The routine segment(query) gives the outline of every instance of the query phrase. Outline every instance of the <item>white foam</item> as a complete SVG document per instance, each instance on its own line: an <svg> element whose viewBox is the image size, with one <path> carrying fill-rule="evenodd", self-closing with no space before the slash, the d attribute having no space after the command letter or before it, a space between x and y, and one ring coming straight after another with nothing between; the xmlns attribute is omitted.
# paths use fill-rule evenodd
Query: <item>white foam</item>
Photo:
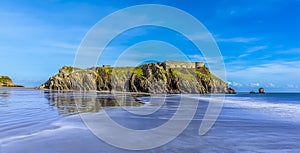
<svg viewBox="0 0 300 153"><path fill-rule="evenodd" d="M300 121L300 104L282 103L273 103L269 101L260 100L251 98L252 97L226 97L224 100L224 107L229 107L245 109L253 110L265 113L266 114L271 115L275 117L279 117L293 120ZM201 97L193 97L198 99L200 100L207 101L211 100L210 99L210 97L205 97L199 96Z"/></svg>
<svg viewBox="0 0 300 153"><path fill-rule="evenodd" d="M226 103L236 107L243 108L249 108L258 110L275 115L282 116L280 117L295 119L300 120L300 104L296 104L278 103L273 103L262 101L242 101L230 100L226 100Z"/></svg>
<svg viewBox="0 0 300 153"><path fill-rule="evenodd" d="M0 142L4 144L7 143L14 141L16 141L22 139L30 138L32 137L46 135L50 135L57 132L67 131L71 129L80 129L87 130L86 126L82 123L80 118L79 115L74 115L76 116L70 116L57 121L50 124L50 126L54 127L56 128L52 128L34 132L34 133L19 135L12 136L6 137L0 139Z"/></svg>

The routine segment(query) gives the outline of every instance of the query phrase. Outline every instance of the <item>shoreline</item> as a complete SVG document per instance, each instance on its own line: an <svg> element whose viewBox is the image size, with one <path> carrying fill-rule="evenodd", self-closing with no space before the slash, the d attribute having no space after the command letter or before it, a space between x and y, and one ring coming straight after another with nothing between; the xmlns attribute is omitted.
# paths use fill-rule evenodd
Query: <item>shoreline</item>
<svg viewBox="0 0 300 153"><path fill-rule="evenodd" d="M37 87L28 87L24 86L18 87L7 87L1 86L0 89L18 89L35 90L47 91L60 92L94 92L104 94L128 94L145 95L151 95L151 93L141 92L125 92L117 91L113 92L107 91L89 90L84 90L86 91L80 90L60 90L44 89L40 89ZM204 94L190 93L186 93L172 94L166 93L166 95L181 95L179 94L186 95L228 95L245 94L249 94L250 96L249 92L245 91L240 91L242 92L237 92L236 94L220 93L208 93ZM265 95L270 94L300 94L300 92L298 91L292 91L288 92L284 91L269 91L271 92L266 92ZM162 95L161 93L160 95Z"/></svg>

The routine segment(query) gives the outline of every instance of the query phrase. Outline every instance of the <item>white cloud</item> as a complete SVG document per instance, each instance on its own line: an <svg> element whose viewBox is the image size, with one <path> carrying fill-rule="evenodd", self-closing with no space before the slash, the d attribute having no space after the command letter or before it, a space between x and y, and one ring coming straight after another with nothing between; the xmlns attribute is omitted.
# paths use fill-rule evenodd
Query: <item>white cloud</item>
<svg viewBox="0 0 300 153"><path fill-rule="evenodd" d="M240 58L245 57L251 55L249 54L242 54L237 57Z"/></svg>
<svg viewBox="0 0 300 153"><path fill-rule="evenodd" d="M189 58L194 61L204 61L205 60L203 56L201 55L196 54L192 55L188 55Z"/></svg>
<svg viewBox="0 0 300 153"><path fill-rule="evenodd" d="M255 42L261 40L257 38L254 38L240 37L226 38L220 38L216 37L216 41L219 42L229 42L238 43L242 43Z"/></svg>
<svg viewBox="0 0 300 153"><path fill-rule="evenodd" d="M192 40L202 40L203 41L210 40L210 38L214 38L214 35L210 33L207 33L203 32L201 33L196 33L188 35L188 37Z"/></svg>
<svg viewBox="0 0 300 153"><path fill-rule="evenodd" d="M243 84L235 82L228 82L229 87L230 86L237 87L242 87L243 85Z"/></svg>
<svg viewBox="0 0 300 153"><path fill-rule="evenodd" d="M224 58L225 57L220 56L214 57L202 57L204 56L197 54L193 54L195 55L188 55L188 59L189 57L191 61L203 61L210 64L217 64L221 62L223 62Z"/></svg>
<svg viewBox="0 0 300 153"><path fill-rule="evenodd" d="M54 47L58 48L67 49L77 50L78 46L79 48L80 43L76 44L73 44L65 42L46 42L45 44L50 47Z"/></svg>
<svg viewBox="0 0 300 153"><path fill-rule="evenodd" d="M282 50L277 52L279 54L299 54L300 52L300 47L296 47L298 48L291 48L286 50Z"/></svg>
<svg viewBox="0 0 300 153"><path fill-rule="evenodd" d="M275 88L277 86L273 83L269 83L268 82L267 87Z"/></svg>
<svg viewBox="0 0 300 153"><path fill-rule="evenodd" d="M271 87L275 86L276 88L283 87L291 88L295 86L296 85L300 84L299 75L300 77L300 61L285 61L273 60L275 61L270 61L269 63L257 65L253 64L253 66L249 65L243 67L243 63L236 64L236 66L227 67L227 77L228 79L238 81L242 83L246 83L248 82L247 86L257 86L258 84L264 86L263 85L267 87ZM252 81L252 84L248 83ZM289 84L289 86L286 85Z"/></svg>
<svg viewBox="0 0 300 153"><path fill-rule="evenodd" d="M290 84L285 85L289 88L298 88L298 85Z"/></svg>
<svg viewBox="0 0 300 153"><path fill-rule="evenodd" d="M268 48L268 46L257 46L253 47L247 49L249 50L246 50L246 53L239 55L238 58L241 58L249 56L251 52L252 53L255 52Z"/></svg>
<svg viewBox="0 0 300 153"><path fill-rule="evenodd" d="M250 53L262 50L268 48L268 46L257 46L249 48L249 49L245 52Z"/></svg>
<svg viewBox="0 0 300 153"><path fill-rule="evenodd" d="M262 50L268 48L268 46L257 46L253 47L247 49L249 50L246 50L246 53L239 55L238 58L241 58L249 56L250 54L251 53Z"/></svg>
<svg viewBox="0 0 300 153"><path fill-rule="evenodd" d="M258 83L250 83L249 86L252 87L257 87L261 85Z"/></svg>

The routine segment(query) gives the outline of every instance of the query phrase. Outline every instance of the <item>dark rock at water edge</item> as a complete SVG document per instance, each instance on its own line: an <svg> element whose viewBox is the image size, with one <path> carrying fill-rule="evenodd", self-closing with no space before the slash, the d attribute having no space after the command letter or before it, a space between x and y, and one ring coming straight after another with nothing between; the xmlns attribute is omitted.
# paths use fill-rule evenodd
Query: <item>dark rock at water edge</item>
<svg viewBox="0 0 300 153"><path fill-rule="evenodd" d="M248 92L251 94L255 94L256 92L252 90L253 91Z"/></svg>
<svg viewBox="0 0 300 153"><path fill-rule="evenodd" d="M135 92L167 94L174 94L187 93L196 94L219 93L229 93L233 94L236 93L233 88L228 88L228 84L212 74L207 67L191 68L173 68L165 69L159 65L154 63L146 64L136 67L97 67L86 69L81 69L68 66L65 66L60 69L58 74L52 77L38 88L40 89L59 90L86 90L128 92Z"/></svg>
<svg viewBox="0 0 300 153"><path fill-rule="evenodd" d="M228 88L227 91L228 94L236 94L236 91L232 88Z"/></svg>
<svg viewBox="0 0 300 153"><path fill-rule="evenodd" d="M259 88L257 93L254 91L253 90L248 93L252 94L265 94L265 92L264 88Z"/></svg>
<svg viewBox="0 0 300 153"><path fill-rule="evenodd" d="M259 92L260 94L264 94L265 92L264 88L259 88Z"/></svg>

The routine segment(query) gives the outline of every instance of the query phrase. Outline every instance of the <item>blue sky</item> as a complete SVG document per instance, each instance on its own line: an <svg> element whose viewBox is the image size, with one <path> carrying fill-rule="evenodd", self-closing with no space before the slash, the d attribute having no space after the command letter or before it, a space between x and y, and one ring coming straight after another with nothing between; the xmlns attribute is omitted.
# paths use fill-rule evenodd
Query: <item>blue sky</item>
<svg viewBox="0 0 300 153"><path fill-rule="evenodd" d="M227 74L227 80L233 88L239 91L246 91L255 90L259 87L265 87L267 91L300 91L300 19L300 1L296 0L232 1L203 1L193 0L189 1L183 0L156 0L152 1L138 0L85 1L47 0L43 1L33 0L0 0L0 49L1 53L0 60L0 75L8 75L17 83L29 86L37 86L44 82L51 76L58 72L59 68L65 65L73 65L77 49L88 30L102 18L122 8L140 4L163 4L178 8L192 15L205 25L214 37L224 58ZM183 50L191 60L203 60L202 56L193 52L193 45L187 40L177 33L163 28L147 26L129 30L112 41L106 51L106 59L98 62L101 64L110 64L116 56L116 52L120 52L135 43L148 40L156 40L172 42L180 45L176 46Z"/></svg>

